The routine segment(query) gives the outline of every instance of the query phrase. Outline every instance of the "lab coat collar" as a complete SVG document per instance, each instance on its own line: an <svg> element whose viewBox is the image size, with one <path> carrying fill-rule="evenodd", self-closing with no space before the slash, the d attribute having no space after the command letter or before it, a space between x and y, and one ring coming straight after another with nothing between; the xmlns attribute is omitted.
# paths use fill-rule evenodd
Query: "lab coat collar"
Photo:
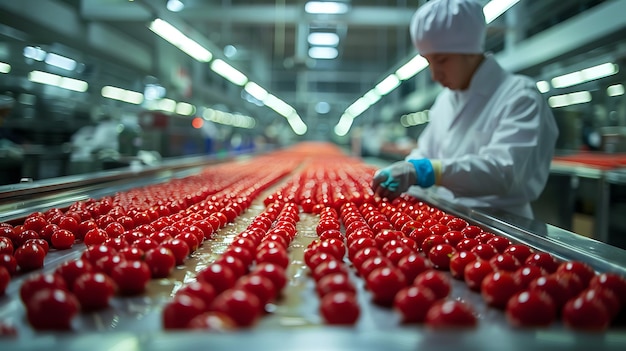
<svg viewBox="0 0 626 351"><path fill-rule="evenodd" d="M454 117L450 125L454 125L467 107L471 100L475 106L483 106L486 101L495 94L496 90L501 84L505 77L506 73L491 54L486 54L483 61L477 69L472 78L468 89L464 90L451 90L452 112Z"/></svg>
<svg viewBox="0 0 626 351"><path fill-rule="evenodd" d="M493 95L498 87L504 79L506 73L491 54L486 54L484 59L472 77L469 87L465 92L468 96L476 95L489 96Z"/></svg>

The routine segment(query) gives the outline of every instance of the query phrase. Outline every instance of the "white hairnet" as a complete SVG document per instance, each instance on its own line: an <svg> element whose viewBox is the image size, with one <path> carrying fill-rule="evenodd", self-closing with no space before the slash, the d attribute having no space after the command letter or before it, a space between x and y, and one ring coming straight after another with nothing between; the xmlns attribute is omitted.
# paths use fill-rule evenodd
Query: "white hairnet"
<svg viewBox="0 0 626 351"><path fill-rule="evenodd" d="M419 54L424 55L435 53L459 53L466 54L483 53L486 29L486 24L482 6L474 0L432 0L419 7L411 19L410 32L412 40Z"/></svg>

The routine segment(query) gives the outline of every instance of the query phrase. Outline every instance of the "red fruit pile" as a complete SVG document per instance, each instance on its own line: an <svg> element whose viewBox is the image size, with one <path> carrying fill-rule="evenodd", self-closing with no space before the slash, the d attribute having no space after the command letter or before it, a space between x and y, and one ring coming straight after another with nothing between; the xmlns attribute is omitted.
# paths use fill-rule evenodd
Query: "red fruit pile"
<svg viewBox="0 0 626 351"><path fill-rule="evenodd" d="M609 327L626 304L626 280L617 274L596 272L584 262L565 261L472 224L418 199L404 196L391 202L374 197L369 185L375 169L322 144L304 144L298 147L243 161L208 167L199 174L96 199L77 202L64 209L55 208L30 214L20 222L0 223L0 293L4 292L13 276L43 268L48 252L79 248L77 242L85 245L80 258L62 263L51 274L33 273L20 287L20 296L26 308L26 318L34 329L71 329L76 314L108 308L111 299L146 293L152 279L169 278L175 269L185 269L184 265L207 241L218 244L222 251L210 253L216 258L196 273L196 279L180 287L162 308L162 324L165 329L198 329L222 331L253 327L265 314L268 303L279 303L288 281L287 270L294 259L291 245L297 235L301 212L320 216L313 234L318 236L308 244L302 254L319 298L319 314L324 323L346 325L358 324L362 307L358 301L367 300L396 312L402 323L422 323L433 328L477 326L478 319L471 305L451 298L451 279L457 279L481 295L487 305L501 310L513 327L546 327L560 320L566 327L579 330L603 330ZM262 212L252 218L243 232L223 237L220 230L234 223L263 192ZM291 172L293 176L274 189L269 188ZM358 292L359 279L364 283L365 291Z"/></svg>

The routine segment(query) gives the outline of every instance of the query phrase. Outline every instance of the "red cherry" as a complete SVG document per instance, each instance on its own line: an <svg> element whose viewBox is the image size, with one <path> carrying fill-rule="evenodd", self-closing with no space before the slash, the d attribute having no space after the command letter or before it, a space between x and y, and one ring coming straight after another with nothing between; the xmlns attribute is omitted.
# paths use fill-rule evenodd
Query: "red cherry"
<svg viewBox="0 0 626 351"><path fill-rule="evenodd" d="M456 251L450 258L449 269L453 278L464 280L464 276L465 268L467 265L472 263L478 259L476 255L469 251Z"/></svg>
<svg viewBox="0 0 626 351"><path fill-rule="evenodd" d="M360 308L355 294L351 292L341 291L333 291L323 296L320 303L320 313L327 324L338 325L352 325L356 323L360 315Z"/></svg>
<svg viewBox="0 0 626 351"><path fill-rule="evenodd" d="M593 288L597 287L607 289L611 291L619 298L622 305L626 307L626 279L618 274L605 272L597 275L592 278L589 283L589 287Z"/></svg>
<svg viewBox="0 0 626 351"><path fill-rule="evenodd" d="M425 320L426 325L434 329L451 328L474 328L477 324L477 319L474 312L469 305L461 301L455 300L441 300L434 303L428 311Z"/></svg>
<svg viewBox="0 0 626 351"><path fill-rule="evenodd" d="M554 273L559 266L559 262L550 254L546 252L537 252L527 257L525 261L525 265L534 265L539 267L543 269L548 273Z"/></svg>
<svg viewBox="0 0 626 351"><path fill-rule="evenodd" d="M544 292L540 291L523 290L512 296L508 301L506 307L506 317L508 322L515 327L548 327L556 318L556 309L552 300L549 295Z"/></svg>
<svg viewBox="0 0 626 351"><path fill-rule="evenodd" d="M402 317L402 323L422 323L424 320L429 309L435 302L437 300L433 292L428 288L424 286L409 286L403 288L395 295L393 305L394 309L400 313Z"/></svg>
<svg viewBox="0 0 626 351"><path fill-rule="evenodd" d="M520 290L519 282L516 281L512 273L507 271L498 271L487 274L481 283L481 294L486 303L497 308L504 309L509 299Z"/></svg>
<svg viewBox="0 0 626 351"><path fill-rule="evenodd" d="M451 284L448 278L441 272L432 269L421 273L417 276L413 282L413 285L417 286L421 286L429 288L434 294L437 300L446 298L450 294L451 290Z"/></svg>
<svg viewBox="0 0 626 351"><path fill-rule="evenodd" d="M465 266L464 275L464 279L467 286L472 290L476 291L480 291L481 285L483 280L489 273L493 272L493 268L488 261L481 260L477 260L472 263Z"/></svg>
<svg viewBox="0 0 626 351"><path fill-rule="evenodd" d="M375 269L366 276L366 285L373 295L373 301L377 304L385 306L392 306L396 293L406 286L406 281L404 276L400 270L394 267L381 267Z"/></svg>
<svg viewBox="0 0 626 351"><path fill-rule="evenodd" d="M519 262L521 263L525 262L528 257L535 252L528 246L521 244L511 244L502 252L505 253L511 254L518 259Z"/></svg>
<svg viewBox="0 0 626 351"><path fill-rule="evenodd" d="M434 268L441 270L448 270L450 265L450 259L456 252L453 246L449 244L439 244L429 250L428 257L433 265Z"/></svg>
<svg viewBox="0 0 626 351"><path fill-rule="evenodd" d="M566 327L576 330L597 331L601 331L607 329L610 323L610 315L600 300L596 298L594 299L590 299L584 295L568 300L563 307L562 314L562 320Z"/></svg>

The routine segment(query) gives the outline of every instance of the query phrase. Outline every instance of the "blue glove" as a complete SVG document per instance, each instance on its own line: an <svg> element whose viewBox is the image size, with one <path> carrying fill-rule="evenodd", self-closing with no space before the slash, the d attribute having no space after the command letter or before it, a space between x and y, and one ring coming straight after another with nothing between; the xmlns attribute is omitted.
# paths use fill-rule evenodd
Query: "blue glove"
<svg viewBox="0 0 626 351"><path fill-rule="evenodd" d="M408 190L411 185L418 185L422 187L431 187L435 182L435 176L432 164L429 159L420 159L418 160L412 160L396 162L385 168L378 170L373 177L372 186L374 193L382 198L386 198L392 200L396 198Z"/></svg>

